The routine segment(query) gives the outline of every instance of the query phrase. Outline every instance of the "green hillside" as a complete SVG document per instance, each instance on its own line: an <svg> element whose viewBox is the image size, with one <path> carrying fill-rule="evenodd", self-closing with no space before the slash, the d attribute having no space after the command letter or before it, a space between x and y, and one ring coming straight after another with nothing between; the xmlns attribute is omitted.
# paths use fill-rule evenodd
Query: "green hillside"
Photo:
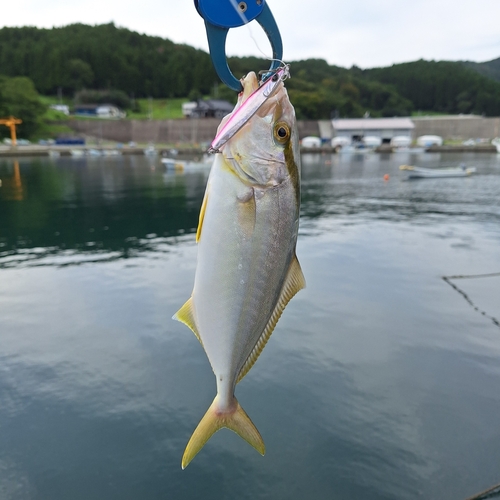
<svg viewBox="0 0 500 500"><path fill-rule="evenodd" d="M33 135L43 120L51 117L44 113L51 96L60 95L66 103L73 104L75 98L102 99L119 104L128 110L128 117L179 118L181 100L196 97L217 97L235 102L237 94L219 82L207 53L169 40L137 33L111 24L94 26L77 24L51 29L29 27L0 29L0 113L26 116L23 133ZM406 116L416 112L437 113L473 113L500 117L500 59L482 63L437 61L418 61L365 70L355 67L349 69L331 65L319 58L290 62L292 78L287 81L287 87L299 119L328 119L334 117L361 117L367 112L374 117ZM269 61L253 57L232 58L227 62L236 76L269 68ZM23 103L29 103L28 109L22 108ZM39 94L46 96L44 103ZM150 111L150 103L156 103Z"/></svg>
<svg viewBox="0 0 500 500"><path fill-rule="evenodd" d="M455 114L462 113L468 113L483 114L487 116L500 116L500 83L480 74L458 62L436 61L419 60L419 61L394 65L390 67L369 69L363 71L364 76L371 80L394 86L398 93L412 102L415 109Z"/></svg>
<svg viewBox="0 0 500 500"><path fill-rule="evenodd" d="M493 60L480 63L470 61L466 61L462 62L465 66L487 77L500 82L500 58L498 58Z"/></svg>
<svg viewBox="0 0 500 500"><path fill-rule="evenodd" d="M7 76L26 76L32 79L38 91L43 94L56 94L59 87L67 94L83 88L108 89L118 89L136 97L186 97L193 88L204 94L208 93L217 80L208 55L204 52L185 45L175 44L169 40L140 34L111 24L94 26L77 24L51 29L40 29L32 27L12 28L7 27L0 29L0 72Z"/></svg>

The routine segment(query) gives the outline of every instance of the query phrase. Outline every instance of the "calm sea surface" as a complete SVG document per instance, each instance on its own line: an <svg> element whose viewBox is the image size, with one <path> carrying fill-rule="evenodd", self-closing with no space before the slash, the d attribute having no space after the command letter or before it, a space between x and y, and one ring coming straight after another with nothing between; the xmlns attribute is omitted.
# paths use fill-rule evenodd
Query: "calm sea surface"
<svg viewBox="0 0 500 500"><path fill-rule="evenodd" d="M302 218L297 253L309 286L291 301L258 362L237 389L237 397L260 431L268 449L264 458L229 430L215 435L184 472L179 466L185 444L215 395L215 380L203 349L188 328L170 319L191 293L196 263L195 229L208 172L169 173L147 158L73 159L0 159L0 461L0 499L6 500L323 499L354 500L463 499L500 481L500 275L445 280L441 278L500 273L500 158L495 155L446 155L401 153L390 155L310 155L303 158ZM406 182L398 167L402 163L433 167L455 166L461 162L478 168L477 177Z"/></svg>

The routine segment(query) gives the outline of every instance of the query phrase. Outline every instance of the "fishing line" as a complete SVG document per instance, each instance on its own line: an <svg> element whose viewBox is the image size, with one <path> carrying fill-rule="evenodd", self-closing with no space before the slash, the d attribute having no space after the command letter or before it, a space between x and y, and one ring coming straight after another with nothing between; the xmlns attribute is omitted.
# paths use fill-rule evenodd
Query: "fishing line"
<svg viewBox="0 0 500 500"><path fill-rule="evenodd" d="M229 0L235 11L236 11L246 27L249 33L250 37L253 41L255 45L258 50L266 60L273 61L278 60L268 56L261 48L253 32L249 21L247 17L244 13L246 9L242 10L240 6L243 2L237 3L236 0ZM278 61L284 65L283 61L279 60Z"/></svg>

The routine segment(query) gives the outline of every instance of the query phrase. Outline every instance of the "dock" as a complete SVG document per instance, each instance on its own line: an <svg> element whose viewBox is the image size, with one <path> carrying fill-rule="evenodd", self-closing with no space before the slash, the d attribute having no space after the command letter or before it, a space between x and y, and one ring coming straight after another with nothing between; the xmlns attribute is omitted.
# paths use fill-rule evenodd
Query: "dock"
<svg viewBox="0 0 500 500"><path fill-rule="evenodd" d="M91 150L97 150L103 152L105 157L106 151L119 151L121 155L144 155L148 146L129 146L115 147L107 145L105 146L72 146L61 146L24 145L15 147L9 146L0 146L0 157L12 157L49 156L54 153L59 153L60 156L72 156L71 151L80 150L85 153ZM489 144L480 144L472 146L456 145L452 145L432 146L425 149L425 152L434 153L497 153L496 146ZM202 155L207 152L206 149L200 146L178 147L173 148L163 145L156 145L157 155L170 156L172 149L176 150L178 155L193 156ZM301 147L300 152L303 154L334 154L339 152L338 149L328 146L322 146L317 148L305 148ZM394 148L389 145L382 145L374 150L375 153L390 153L394 152Z"/></svg>
<svg viewBox="0 0 500 500"><path fill-rule="evenodd" d="M58 153L61 156L72 156L71 151L81 151L85 153L96 150L105 153L108 151L119 151L120 154L125 156L132 155L145 155L145 150L149 147L133 146L114 147L112 146L93 146L70 145L59 146L53 145L49 146L35 145L24 145L15 147L7 146L0 146L0 157L14 157L49 156L54 153ZM178 149L179 154L194 155L202 154L206 151L199 147L190 147L186 148ZM159 155L163 153L168 154L172 148L161 146L156 146L156 150Z"/></svg>
<svg viewBox="0 0 500 500"><path fill-rule="evenodd" d="M426 149L426 152L433 152L431 153L440 152L444 152L463 153L467 152L478 153L497 153L497 150L495 146L491 144L478 144L469 146L463 145L445 145L439 146L435 145L430 147Z"/></svg>

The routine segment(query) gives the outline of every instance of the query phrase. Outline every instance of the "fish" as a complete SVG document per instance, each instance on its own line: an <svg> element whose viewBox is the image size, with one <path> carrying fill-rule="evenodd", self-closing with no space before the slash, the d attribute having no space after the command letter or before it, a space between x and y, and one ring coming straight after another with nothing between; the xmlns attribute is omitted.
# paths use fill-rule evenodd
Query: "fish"
<svg viewBox="0 0 500 500"><path fill-rule="evenodd" d="M231 121L237 130L229 128L231 135L219 148L214 159L201 208L196 236L198 247L197 264L192 295L173 317L191 329L203 347L216 378L217 394L189 440L180 464L184 470L214 433L225 427L235 432L264 456L265 450L263 438L235 397L235 388L252 367L264 348L287 304L298 291L305 287L305 279L296 255L300 204L300 153L295 113L282 79L246 120L241 120L237 113L246 113L244 103L260 89L255 73L251 72L242 80L243 90L232 113L220 122L219 131Z"/></svg>
<svg viewBox="0 0 500 500"><path fill-rule="evenodd" d="M218 152L221 147L243 126L275 90L282 81L289 77L289 66L285 65L279 68L250 94L244 101L240 99L235 109L221 124L216 135L209 148L209 152ZM254 87L248 86L247 90Z"/></svg>

